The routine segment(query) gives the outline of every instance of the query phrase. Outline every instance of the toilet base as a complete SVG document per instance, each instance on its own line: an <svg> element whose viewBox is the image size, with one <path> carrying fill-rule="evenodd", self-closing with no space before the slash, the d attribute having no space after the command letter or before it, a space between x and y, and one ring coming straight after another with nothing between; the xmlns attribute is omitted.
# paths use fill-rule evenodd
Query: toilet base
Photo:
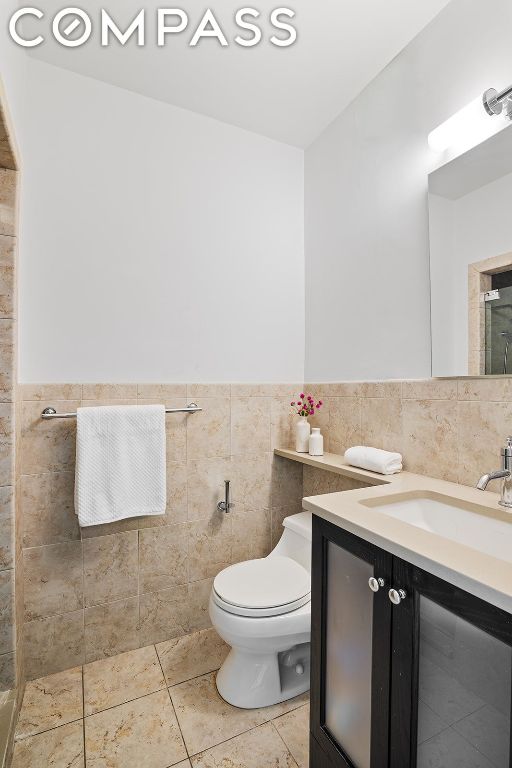
<svg viewBox="0 0 512 768"><path fill-rule="evenodd" d="M230 704L239 708L252 709L270 706L285 701L308 691L310 686L309 673L309 656L303 666L304 670L302 674L297 674L289 667L284 668L280 660L281 654L273 653L258 654L232 648L217 675L216 682L218 691L222 698Z"/></svg>

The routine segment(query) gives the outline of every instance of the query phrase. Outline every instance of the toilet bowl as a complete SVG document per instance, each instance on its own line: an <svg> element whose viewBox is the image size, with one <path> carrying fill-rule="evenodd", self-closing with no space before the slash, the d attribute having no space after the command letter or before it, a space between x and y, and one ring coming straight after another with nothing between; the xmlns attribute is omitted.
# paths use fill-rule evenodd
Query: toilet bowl
<svg viewBox="0 0 512 768"><path fill-rule="evenodd" d="M310 656L311 533L311 513L303 512L284 519L284 531L278 544L268 557L239 563L223 570L215 578L210 598L209 611L212 623L217 632L232 649L218 673L216 682L219 693L229 704L248 709L269 706L299 695L309 689Z"/></svg>

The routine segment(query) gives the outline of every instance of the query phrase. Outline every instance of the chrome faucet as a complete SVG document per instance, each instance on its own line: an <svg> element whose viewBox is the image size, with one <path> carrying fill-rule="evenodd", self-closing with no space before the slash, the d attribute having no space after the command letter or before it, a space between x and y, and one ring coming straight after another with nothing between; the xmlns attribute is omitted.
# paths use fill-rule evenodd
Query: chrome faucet
<svg viewBox="0 0 512 768"><path fill-rule="evenodd" d="M507 508L512 508L512 437L508 437L507 442L505 447L501 449L502 463L502 469L483 475L478 482L476 487L480 490L485 491L488 485L492 480L499 479L503 479L501 494L500 505Z"/></svg>

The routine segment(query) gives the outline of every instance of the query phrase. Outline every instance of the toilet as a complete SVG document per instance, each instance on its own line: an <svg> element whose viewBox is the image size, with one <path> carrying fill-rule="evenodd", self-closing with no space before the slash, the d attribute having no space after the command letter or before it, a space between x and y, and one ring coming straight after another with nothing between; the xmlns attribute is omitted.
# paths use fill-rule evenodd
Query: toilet
<svg viewBox="0 0 512 768"><path fill-rule="evenodd" d="M278 544L268 557L236 564L221 571L214 580L209 605L210 618L215 629L231 649L217 676L217 688L223 699L237 707L249 709L269 706L299 695L309 689L310 657L311 542L312 536L311 513L302 512L284 519L284 531Z"/></svg>

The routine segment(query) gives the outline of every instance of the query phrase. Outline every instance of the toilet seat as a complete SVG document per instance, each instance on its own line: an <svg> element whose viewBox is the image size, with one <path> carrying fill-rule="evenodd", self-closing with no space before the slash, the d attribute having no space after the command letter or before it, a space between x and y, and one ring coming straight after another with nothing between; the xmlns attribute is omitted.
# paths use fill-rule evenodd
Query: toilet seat
<svg viewBox="0 0 512 768"><path fill-rule="evenodd" d="M236 615L256 618L260 617L282 615L296 610L310 601L311 591L310 573L296 561L283 556L272 556L262 559L246 561L229 567L218 574L214 581L212 596L215 603L224 610Z"/></svg>

